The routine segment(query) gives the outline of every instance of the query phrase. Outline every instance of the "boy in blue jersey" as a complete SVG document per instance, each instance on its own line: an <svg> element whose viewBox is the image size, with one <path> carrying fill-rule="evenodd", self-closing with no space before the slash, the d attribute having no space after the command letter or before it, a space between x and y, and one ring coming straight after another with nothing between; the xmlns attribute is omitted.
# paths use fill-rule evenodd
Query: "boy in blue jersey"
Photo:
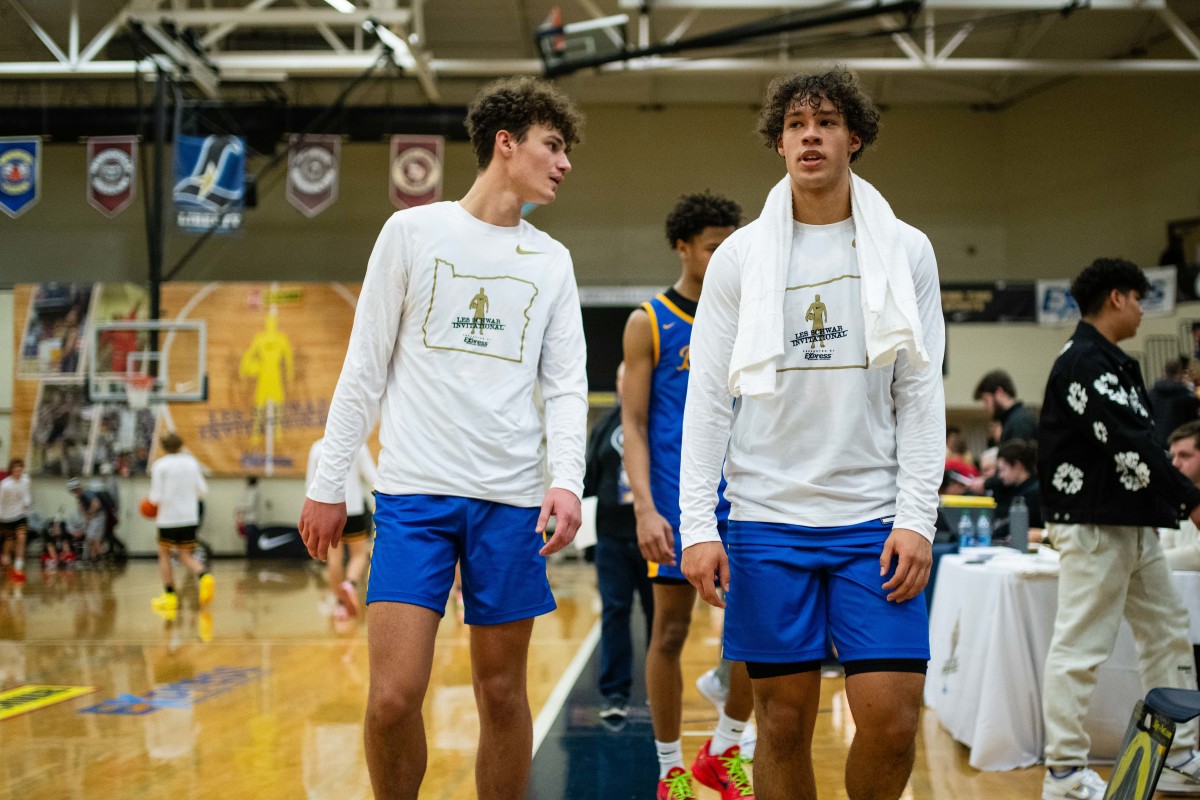
<svg viewBox="0 0 1200 800"><path fill-rule="evenodd" d="M682 263L680 277L672 287L630 314L624 335L625 378L623 416L625 466L633 494L639 547L649 563L654 587L654 623L646 659L646 681L660 766L657 800L693 797L692 776L724 797L753 797L738 742L753 709L752 689L743 664L733 666L730 691L713 738L703 745L689 772L684 765L681 737L682 675L680 657L689 629L696 593L679 568L680 540L679 478L683 411L690 371L690 342L693 317L711 255L739 224L742 209L733 201L706 193L684 196L667 218L667 238ZM716 513L723 524L729 507L722 502Z"/></svg>

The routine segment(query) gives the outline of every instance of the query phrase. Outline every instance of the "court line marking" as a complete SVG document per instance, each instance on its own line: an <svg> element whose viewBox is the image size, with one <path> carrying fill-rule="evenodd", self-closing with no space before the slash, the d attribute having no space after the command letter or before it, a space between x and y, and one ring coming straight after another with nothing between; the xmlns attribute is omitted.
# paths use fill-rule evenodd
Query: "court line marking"
<svg viewBox="0 0 1200 800"><path fill-rule="evenodd" d="M598 618L584 638L579 648L547 699L534 721L533 730L533 747L532 752L535 757L579 677L593 653L600 638L601 623Z"/></svg>

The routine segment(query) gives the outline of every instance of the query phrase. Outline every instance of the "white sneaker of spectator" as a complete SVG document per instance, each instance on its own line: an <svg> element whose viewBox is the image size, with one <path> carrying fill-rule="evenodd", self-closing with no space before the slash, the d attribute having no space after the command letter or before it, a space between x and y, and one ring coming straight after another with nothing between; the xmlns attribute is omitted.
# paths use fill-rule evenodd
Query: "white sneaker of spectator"
<svg viewBox="0 0 1200 800"><path fill-rule="evenodd" d="M1075 768L1060 776L1055 776L1052 770L1047 769L1043 783L1042 800L1102 800L1107 787L1105 781L1093 770L1086 768Z"/></svg>
<svg viewBox="0 0 1200 800"><path fill-rule="evenodd" d="M1200 795L1200 753L1195 748L1181 754L1169 756L1159 779L1157 791L1167 794L1189 795L1193 796Z"/></svg>

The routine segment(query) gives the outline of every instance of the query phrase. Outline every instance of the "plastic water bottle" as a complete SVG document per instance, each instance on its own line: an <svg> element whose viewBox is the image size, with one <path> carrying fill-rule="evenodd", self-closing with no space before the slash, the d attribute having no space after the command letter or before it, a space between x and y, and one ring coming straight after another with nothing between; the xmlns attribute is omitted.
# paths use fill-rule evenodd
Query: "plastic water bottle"
<svg viewBox="0 0 1200 800"><path fill-rule="evenodd" d="M989 514L985 511L981 511L976 526L975 537L977 547L990 547L992 539L992 526Z"/></svg>
<svg viewBox="0 0 1200 800"><path fill-rule="evenodd" d="M1010 506L1009 515L1010 546L1023 553L1028 551L1029 525L1029 510L1024 498L1020 496L1013 498Z"/></svg>
<svg viewBox="0 0 1200 800"><path fill-rule="evenodd" d="M970 515L970 509L964 508L961 512L957 526L960 551L966 549L976 546L975 528Z"/></svg>

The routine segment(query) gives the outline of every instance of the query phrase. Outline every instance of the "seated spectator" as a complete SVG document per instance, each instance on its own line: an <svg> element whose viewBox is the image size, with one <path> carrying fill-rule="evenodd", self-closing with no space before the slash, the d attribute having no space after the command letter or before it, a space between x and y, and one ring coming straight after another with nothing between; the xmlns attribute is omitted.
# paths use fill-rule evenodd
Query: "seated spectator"
<svg viewBox="0 0 1200 800"><path fill-rule="evenodd" d="M982 452L979 458L979 474L972 478L968 484L968 493L983 496L996 496L996 492L1004 493L1004 485L996 475L998 447L989 447Z"/></svg>
<svg viewBox="0 0 1200 800"><path fill-rule="evenodd" d="M1168 361L1164 369L1164 376L1155 383L1149 392L1156 441L1164 448L1168 447L1168 436L1186 423L1196 421L1200 412L1200 403L1195 394L1195 387L1190 384L1187 372L1188 360L1182 357Z"/></svg>
<svg viewBox="0 0 1200 800"><path fill-rule="evenodd" d="M980 454L978 466L980 477L986 479L994 477L996 473L997 465L998 447L991 447L986 449Z"/></svg>
<svg viewBox="0 0 1200 800"><path fill-rule="evenodd" d="M1036 440L1038 433L1037 423L1032 414L1017 397L1016 390L1012 377L1005 370L993 370L982 377L974 391L974 399L981 401L985 411L989 416L1000 424L1000 430L995 444L1002 444L1012 439Z"/></svg>
<svg viewBox="0 0 1200 800"><path fill-rule="evenodd" d="M1044 526L1039 483L1036 472L1036 448L1026 441L1015 439L1005 443L999 448L997 462L997 477L1006 490L1003 494L1004 504L997 500L995 536L999 541L1009 539L1008 523L1009 511L1013 498L1023 497L1029 512L1029 528L1040 529Z"/></svg>
<svg viewBox="0 0 1200 800"><path fill-rule="evenodd" d="M1190 519L1181 520L1179 529L1160 528L1161 542L1167 562L1173 570L1200 571L1200 532ZM1168 437L1169 447L1173 465L1191 481L1200 487L1200 421L1191 421L1173 430Z"/></svg>
<svg viewBox="0 0 1200 800"><path fill-rule="evenodd" d="M957 427L949 426L947 430L946 441L946 469L968 478L978 476L978 469L974 463L974 459L965 438Z"/></svg>
<svg viewBox="0 0 1200 800"><path fill-rule="evenodd" d="M48 524L43 534L43 546L41 556L41 564L46 571L51 572L61 568L66 569L76 558L72 544L72 538L67 521L55 518Z"/></svg>

